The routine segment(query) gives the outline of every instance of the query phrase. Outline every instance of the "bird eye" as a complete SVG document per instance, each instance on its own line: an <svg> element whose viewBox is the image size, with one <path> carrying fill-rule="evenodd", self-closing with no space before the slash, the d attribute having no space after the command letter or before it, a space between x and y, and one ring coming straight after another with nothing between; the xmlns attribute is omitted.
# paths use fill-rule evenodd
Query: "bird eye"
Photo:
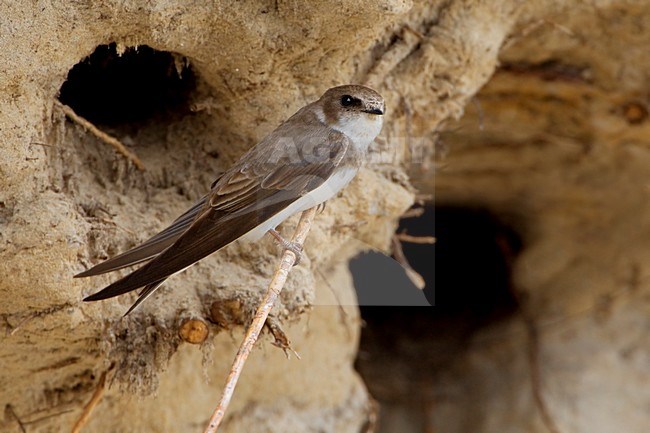
<svg viewBox="0 0 650 433"><path fill-rule="evenodd" d="M361 105L361 101L360 100L349 95L343 95L341 99L341 105L344 107L348 107L357 105Z"/></svg>

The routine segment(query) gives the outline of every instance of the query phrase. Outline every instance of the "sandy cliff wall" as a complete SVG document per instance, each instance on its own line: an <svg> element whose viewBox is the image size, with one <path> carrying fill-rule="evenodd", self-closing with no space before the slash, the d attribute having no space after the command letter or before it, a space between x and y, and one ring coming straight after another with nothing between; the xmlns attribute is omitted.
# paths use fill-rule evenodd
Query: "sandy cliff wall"
<svg viewBox="0 0 650 433"><path fill-rule="evenodd" d="M437 203L488 209L520 233L523 251L514 260L514 289L520 296L520 314L478 333L450 371L438 371L421 391L436 404L426 407L426 425L440 431L547 431L554 423L561 432L641 432L647 423L650 217L650 125L648 121L650 9L644 2L482 1L411 2L399 1L148 2L131 0L90 2L4 2L0 7L0 309L3 328L0 347L0 403L6 408L0 431L20 431L15 413L30 432L68 431L92 393L101 373L115 362L114 382L88 426L88 431L200 431L214 406L241 333L236 325L228 332L211 323L209 341L199 348L181 342L177 328L184 317L208 318L212 303L236 299L247 312L270 277L279 253L270 239L256 246L235 245L175 278L134 316L119 320L132 298L83 305L80 299L111 279L73 280L71 275L154 234L205 192L214 178L277 124L331 86L349 82L370 83L387 98L386 125L374 148L384 159L370 164L340 197L332 201L318 219L306 245L307 259L294 269L276 314L303 360L288 359L265 336L245 370L224 431L363 432L373 411L368 392L353 367L360 326L357 308L322 305L354 302L354 292L346 261L366 244L386 251L400 215L413 203L413 183L423 192L435 192ZM71 70L100 46L115 43L116 54L102 57L108 63L152 49L171 55L136 59L164 78L153 93L140 94L122 78L129 91L89 99L99 126L122 140L142 161L144 172L67 117L55 101ZM144 99L161 96L164 109L130 110ZM540 378L531 374L530 347L535 347Z"/></svg>

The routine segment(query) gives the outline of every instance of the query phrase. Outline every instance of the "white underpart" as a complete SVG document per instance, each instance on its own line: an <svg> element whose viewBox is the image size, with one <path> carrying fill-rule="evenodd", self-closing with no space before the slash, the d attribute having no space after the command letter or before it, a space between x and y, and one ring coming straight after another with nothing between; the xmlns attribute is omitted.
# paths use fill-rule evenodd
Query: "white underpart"
<svg viewBox="0 0 650 433"><path fill-rule="evenodd" d="M351 181L359 169L348 167L344 167L334 172L322 185L298 199L286 208L244 235L240 239L246 241L254 241L259 239L271 229L275 228L286 219L294 214L318 205L333 197ZM346 135L352 141L352 145L365 154L369 145L381 131L383 116L361 113L353 118L339 120L332 128ZM326 123L324 114L321 109L316 109L316 115L321 122Z"/></svg>
<svg viewBox="0 0 650 433"><path fill-rule="evenodd" d="M246 241L254 241L259 239L271 229L275 229L279 224L289 217L296 213L306 210L324 202L334 196L353 179L358 170L354 168L350 168L346 167L338 170L331 176L320 186L295 201L278 213L241 237L240 239Z"/></svg>

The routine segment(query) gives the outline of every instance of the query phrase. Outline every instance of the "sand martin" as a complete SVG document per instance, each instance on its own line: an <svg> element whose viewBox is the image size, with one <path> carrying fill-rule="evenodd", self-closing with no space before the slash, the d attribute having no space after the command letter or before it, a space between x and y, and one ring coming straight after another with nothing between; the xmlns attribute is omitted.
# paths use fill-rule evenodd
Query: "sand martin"
<svg viewBox="0 0 650 433"><path fill-rule="evenodd" d="M278 238L276 226L292 215L323 203L335 195L353 179L366 157L369 146L381 130L385 105L382 96L370 88L358 85L346 85L329 89L316 101L302 108L246 153L212 184L210 191L168 227L139 246L97 265L74 277L88 277L120 269L146 261L146 264L84 300L93 301L109 298L144 287L137 300L126 313L130 312L153 293L168 277L185 269L201 259L237 240L255 241L268 232ZM285 247L291 246L284 240Z"/></svg>

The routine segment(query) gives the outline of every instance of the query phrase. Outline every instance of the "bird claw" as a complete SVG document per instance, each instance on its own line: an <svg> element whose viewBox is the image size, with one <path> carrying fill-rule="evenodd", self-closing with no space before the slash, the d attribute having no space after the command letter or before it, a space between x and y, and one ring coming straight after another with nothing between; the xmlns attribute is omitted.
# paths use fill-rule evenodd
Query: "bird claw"
<svg viewBox="0 0 650 433"><path fill-rule="evenodd" d="M269 232L275 239L285 251L288 250L293 252L296 258L293 266L297 265L301 262L303 250L303 246L296 242L288 241L281 236L276 230L270 228Z"/></svg>
<svg viewBox="0 0 650 433"><path fill-rule="evenodd" d="M282 246L284 250L288 250L293 252L296 258L294 263L293 266L297 266L301 261L303 252L303 246L296 242L287 241L287 243L286 244L282 244Z"/></svg>

